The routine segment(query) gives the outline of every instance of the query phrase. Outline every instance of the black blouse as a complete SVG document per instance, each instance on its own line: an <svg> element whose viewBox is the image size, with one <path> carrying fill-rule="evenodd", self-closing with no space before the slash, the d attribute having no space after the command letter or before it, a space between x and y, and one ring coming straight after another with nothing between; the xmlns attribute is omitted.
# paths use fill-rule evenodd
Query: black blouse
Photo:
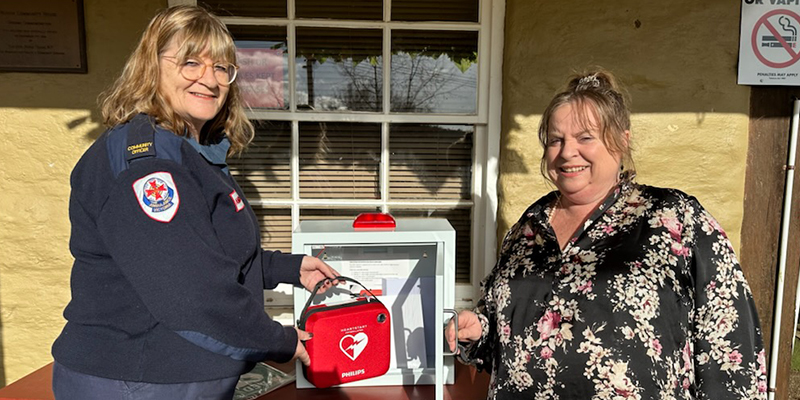
<svg viewBox="0 0 800 400"><path fill-rule="evenodd" d="M615 189L562 250L547 219L559 193L552 192L531 205L505 237L499 262L482 284L482 297L475 310L483 327L483 338L469 346L463 358L492 373L488 399L755 399L766 398L766 365L759 323L751 293L728 238L716 220L694 198L680 191L640 185L626 179Z"/></svg>

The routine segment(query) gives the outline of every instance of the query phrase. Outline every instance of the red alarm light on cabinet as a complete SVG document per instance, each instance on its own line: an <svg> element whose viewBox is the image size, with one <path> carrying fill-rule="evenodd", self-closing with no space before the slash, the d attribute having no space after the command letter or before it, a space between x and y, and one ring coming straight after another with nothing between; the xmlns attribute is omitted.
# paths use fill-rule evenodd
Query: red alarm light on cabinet
<svg viewBox="0 0 800 400"><path fill-rule="evenodd" d="M389 213L360 213L355 219L353 223L353 228L356 230L394 230L396 227L396 221Z"/></svg>

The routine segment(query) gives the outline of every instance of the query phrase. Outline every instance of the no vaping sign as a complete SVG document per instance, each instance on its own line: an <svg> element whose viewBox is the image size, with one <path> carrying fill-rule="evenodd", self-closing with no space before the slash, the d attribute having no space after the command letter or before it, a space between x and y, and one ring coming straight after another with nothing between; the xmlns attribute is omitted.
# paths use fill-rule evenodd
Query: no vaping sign
<svg viewBox="0 0 800 400"><path fill-rule="evenodd" d="M773 85L800 86L800 0L743 0L741 21L738 83L750 85Z"/></svg>

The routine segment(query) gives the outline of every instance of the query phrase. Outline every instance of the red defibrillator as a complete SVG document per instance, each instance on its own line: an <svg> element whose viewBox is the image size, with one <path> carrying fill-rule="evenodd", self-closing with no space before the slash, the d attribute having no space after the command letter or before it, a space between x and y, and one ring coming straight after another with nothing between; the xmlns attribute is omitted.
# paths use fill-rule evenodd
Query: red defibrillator
<svg viewBox="0 0 800 400"><path fill-rule="evenodd" d="M345 303L329 305L322 304L311 307L311 302L322 285L331 279L326 279L318 283L311 294L303 309L297 324L300 329L312 333L313 337L304 343L310 359L310 366L303 368L306 379L319 389L382 375L388 371L390 363L390 314L382 302L368 289L354 279L341 276L335 279L356 283L362 287L367 295Z"/></svg>

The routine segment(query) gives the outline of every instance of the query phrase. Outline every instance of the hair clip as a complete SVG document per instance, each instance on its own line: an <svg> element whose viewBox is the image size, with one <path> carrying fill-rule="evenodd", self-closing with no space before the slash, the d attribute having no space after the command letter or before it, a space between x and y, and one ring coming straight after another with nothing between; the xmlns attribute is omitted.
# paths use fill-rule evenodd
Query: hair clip
<svg viewBox="0 0 800 400"><path fill-rule="evenodd" d="M584 86L596 88L600 87L600 82L595 73L591 75L580 78L579 83L579 85Z"/></svg>

